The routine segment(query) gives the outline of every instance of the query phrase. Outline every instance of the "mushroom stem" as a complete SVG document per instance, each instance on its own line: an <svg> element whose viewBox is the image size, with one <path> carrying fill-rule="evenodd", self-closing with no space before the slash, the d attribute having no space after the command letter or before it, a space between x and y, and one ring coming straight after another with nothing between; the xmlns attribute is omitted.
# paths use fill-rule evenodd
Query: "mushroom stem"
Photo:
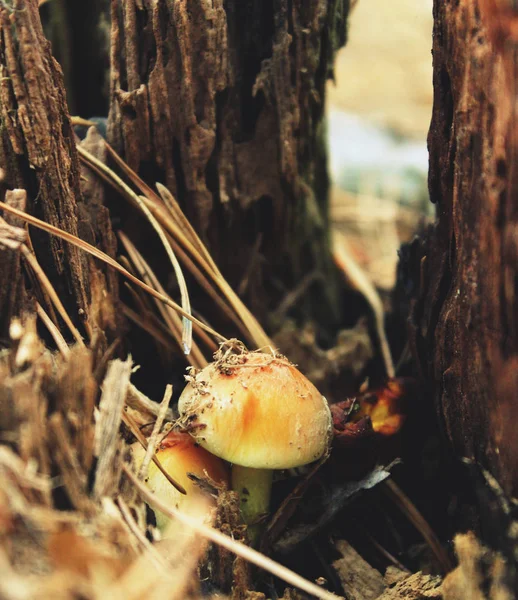
<svg viewBox="0 0 518 600"><path fill-rule="evenodd" d="M272 486L273 472L271 469L259 469L246 467L234 464L232 468L232 489L238 493L240 502L240 508L244 520L247 525L251 541L255 541L260 529L258 522L262 516L268 513L269 509L271 488Z"/></svg>

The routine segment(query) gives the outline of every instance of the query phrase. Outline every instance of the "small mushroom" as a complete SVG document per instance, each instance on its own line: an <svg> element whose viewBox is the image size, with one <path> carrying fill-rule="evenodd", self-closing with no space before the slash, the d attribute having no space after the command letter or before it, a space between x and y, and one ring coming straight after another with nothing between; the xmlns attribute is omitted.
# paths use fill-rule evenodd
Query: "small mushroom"
<svg viewBox="0 0 518 600"><path fill-rule="evenodd" d="M189 478L188 472L200 477L208 477L216 483L228 483L228 473L224 462L209 452L198 446L193 438L186 433L173 431L163 439L156 452L156 457L166 472L176 481L184 487L186 494L181 494L167 479L152 461L149 466L146 483L150 489L160 500L174 508L181 509L185 502L189 502L194 495L203 493L199 487ZM137 442L131 447L138 466L144 457L146 450ZM165 530L170 519L157 510L155 513L157 525L161 532Z"/></svg>
<svg viewBox="0 0 518 600"><path fill-rule="evenodd" d="M199 444L215 455L232 463L232 488L239 494L242 513L253 539L258 530L253 526L268 512L273 470L297 467L316 461L328 451L332 431L330 411L326 400L306 377L284 357L257 352L244 352L239 355L224 356L191 377L179 400L179 411L190 433Z"/></svg>

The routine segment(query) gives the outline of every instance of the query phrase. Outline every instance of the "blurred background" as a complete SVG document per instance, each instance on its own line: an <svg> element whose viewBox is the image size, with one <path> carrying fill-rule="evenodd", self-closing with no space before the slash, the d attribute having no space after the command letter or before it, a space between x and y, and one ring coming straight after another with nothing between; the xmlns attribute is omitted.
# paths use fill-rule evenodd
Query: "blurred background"
<svg viewBox="0 0 518 600"><path fill-rule="evenodd" d="M335 70L335 82L330 82L328 88L328 134L330 153L330 172L333 182L331 214L335 232L348 234L339 238L347 243L353 256L379 290L390 290L394 285L398 249L401 243L410 239L421 224L433 218L433 205L428 201L427 180L428 158L426 142L433 101L431 43L432 22L432 0L358 0L350 15L348 42L338 55Z"/></svg>

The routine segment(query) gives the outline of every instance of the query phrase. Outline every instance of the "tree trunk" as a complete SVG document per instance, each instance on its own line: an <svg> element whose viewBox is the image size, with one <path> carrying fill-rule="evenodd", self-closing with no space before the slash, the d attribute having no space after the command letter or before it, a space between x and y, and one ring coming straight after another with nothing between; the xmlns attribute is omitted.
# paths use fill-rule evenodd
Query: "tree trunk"
<svg viewBox="0 0 518 600"><path fill-rule="evenodd" d="M415 266L421 277L421 293L411 313L411 337L426 378L431 383L438 413L457 458L466 457L495 476L507 495L518 494L518 439L516 435L518 375L518 201L517 40L510 28L518 16L509 8L505 14L498 12L490 0L472 0L451 1L435 0L433 52L434 72L434 106L429 136L430 164L429 184L432 201L437 205L438 219ZM506 525L489 520L482 524L486 530L501 528L499 533L507 537ZM488 514L489 506L481 506L481 515Z"/></svg>
<svg viewBox="0 0 518 600"><path fill-rule="evenodd" d="M342 320L328 240L326 152L324 138L324 101L326 80L332 74L332 59L337 48L344 43L348 0L313 2L278 0L217 0L211 3L191 1L112 0L112 58L111 101L108 131L109 141L122 153L129 165L151 183L160 181L169 187L201 234L230 283L240 290L254 313L263 323L282 297L309 274L319 274L301 303L306 318L317 318L320 324L334 327Z"/></svg>
<svg viewBox="0 0 518 600"><path fill-rule="evenodd" d="M0 133L0 165L3 170L2 191L19 187L27 191L27 207L18 206L57 227L84 238L110 253L114 252L114 240L108 215L97 189L80 180L79 162L66 102L62 70L52 56L50 45L44 36L38 12L38 0L15 0L0 4L0 68L1 72L0 107L2 126ZM113 274L108 275L109 285L95 276L100 273L82 251L54 236L31 230L31 239L37 258L58 294L74 323L88 335L92 336L96 325L115 331L118 327L114 305L117 300L117 284ZM53 311L41 290L22 274L17 253L7 250L0 257L0 276L5 283L0 294L0 336L6 338L10 318L21 311L29 299L38 299L51 315ZM104 323L93 323L91 310L92 296L104 290L103 313L108 320ZM10 195L13 200L19 197Z"/></svg>

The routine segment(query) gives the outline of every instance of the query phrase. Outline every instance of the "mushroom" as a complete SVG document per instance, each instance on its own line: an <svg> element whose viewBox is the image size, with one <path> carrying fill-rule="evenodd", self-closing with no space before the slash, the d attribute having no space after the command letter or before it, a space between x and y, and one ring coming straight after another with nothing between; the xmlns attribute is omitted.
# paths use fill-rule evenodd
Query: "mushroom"
<svg viewBox="0 0 518 600"><path fill-rule="evenodd" d="M185 427L198 443L212 453L232 464L231 488L238 492L242 514L253 539L258 531L253 527L269 509L273 470L297 467L316 461L328 451L332 432L331 414L326 400L309 380L283 356L243 351L243 354L225 354L192 377L180 397L178 407Z"/></svg>
<svg viewBox="0 0 518 600"><path fill-rule="evenodd" d="M191 473L199 477L208 477L217 483L228 483L228 473L224 462L209 452L198 446L193 438L187 433L172 431L162 440L156 451L156 456L165 471L176 481L184 487L186 494L181 494L167 479L152 461L149 466L146 482L151 491L156 494L159 499L171 506L180 510L185 502L189 502L194 495L203 493L200 489L187 474ZM131 447L138 466L144 457L145 451L138 441ZM168 517L157 511L155 515L158 529L164 531L169 521Z"/></svg>

